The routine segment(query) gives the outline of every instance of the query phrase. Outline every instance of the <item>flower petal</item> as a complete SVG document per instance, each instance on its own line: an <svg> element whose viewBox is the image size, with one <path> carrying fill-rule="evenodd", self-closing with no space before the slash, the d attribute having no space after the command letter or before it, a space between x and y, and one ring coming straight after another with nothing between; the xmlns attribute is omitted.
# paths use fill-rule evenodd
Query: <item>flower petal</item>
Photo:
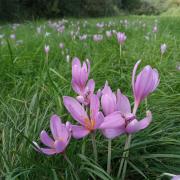
<svg viewBox="0 0 180 180"><path fill-rule="evenodd" d="M55 139L59 139L61 130L62 129L62 125L60 117L56 115L52 115L54 116L51 116L50 124L50 128L54 139L57 140Z"/></svg>
<svg viewBox="0 0 180 180"><path fill-rule="evenodd" d="M84 137L90 133L90 131L85 128L86 127L76 125L72 125L72 135L75 139L79 139Z"/></svg>
<svg viewBox="0 0 180 180"><path fill-rule="evenodd" d="M54 140L53 142L52 138L50 138L48 134L47 135L46 131L43 130L40 135L41 142L47 146L52 148L54 144Z"/></svg>
<svg viewBox="0 0 180 180"><path fill-rule="evenodd" d="M66 143L65 143L62 141L55 141L55 142L54 146L55 144L56 153L60 153L64 151L66 147Z"/></svg>
<svg viewBox="0 0 180 180"><path fill-rule="evenodd" d="M51 155L56 154L56 150L54 149L44 148L40 148L41 152L42 152L47 155Z"/></svg>
<svg viewBox="0 0 180 180"><path fill-rule="evenodd" d="M124 114L132 112L131 111L131 106L129 101L127 97L121 93L119 89L117 91L117 110L123 113Z"/></svg>
<svg viewBox="0 0 180 180"><path fill-rule="evenodd" d="M89 119L86 112L83 107L82 107L78 101L71 97L65 96L64 95L63 100L64 104L66 108L75 120L79 122L80 124L85 125L85 124L84 120L87 119Z"/></svg>
<svg viewBox="0 0 180 180"><path fill-rule="evenodd" d="M100 128L98 127L103 123L104 119L104 116L102 112L98 112L96 119L95 117L95 122L94 129Z"/></svg>
<svg viewBox="0 0 180 180"><path fill-rule="evenodd" d="M125 133L125 129L123 128L116 128L112 129L103 129L102 132L105 137L109 139L112 139L116 137L121 135L121 134Z"/></svg>
<svg viewBox="0 0 180 180"><path fill-rule="evenodd" d="M102 129L108 129L122 127L125 125L125 121L123 117L122 119L121 113L118 111L115 112L110 114L104 118L104 122L101 124L99 128Z"/></svg>
<svg viewBox="0 0 180 180"><path fill-rule="evenodd" d="M99 100L99 98L95 95L94 94L91 96L90 103L90 115L91 119L95 120L98 114L100 105Z"/></svg>

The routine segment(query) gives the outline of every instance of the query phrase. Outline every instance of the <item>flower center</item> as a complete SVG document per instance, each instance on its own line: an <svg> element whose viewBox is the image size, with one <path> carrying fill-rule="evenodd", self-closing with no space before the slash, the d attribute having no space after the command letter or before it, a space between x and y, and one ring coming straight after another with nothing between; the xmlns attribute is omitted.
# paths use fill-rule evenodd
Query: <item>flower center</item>
<svg viewBox="0 0 180 180"><path fill-rule="evenodd" d="M91 119L90 121L89 118L85 118L84 120L85 124L85 128L89 130L90 131L94 130L95 122L95 120Z"/></svg>

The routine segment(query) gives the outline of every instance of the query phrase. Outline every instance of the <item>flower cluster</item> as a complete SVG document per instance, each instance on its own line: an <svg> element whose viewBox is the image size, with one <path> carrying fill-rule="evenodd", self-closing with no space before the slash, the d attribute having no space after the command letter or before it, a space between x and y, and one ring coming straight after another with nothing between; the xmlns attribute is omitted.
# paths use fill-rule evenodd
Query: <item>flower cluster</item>
<svg viewBox="0 0 180 180"><path fill-rule="evenodd" d="M84 61L82 65L78 58L74 58L72 62L72 80L71 82L73 90L77 93L76 97L63 96L63 100L64 104L67 110L78 124L71 124L69 121L65 124L62 123L60 118L56 115L51 116L50 125L53 139L49 137L47 133L43 130L40 135L40 138L43 144L44 144L49 148L41 148L34 142L36 146L36 150L44 153L48 155L60 153L64 152L71 138L71 134L74 138L78 139L82 138L95 131L100 130L105 137L109 139L112 139L119 136L123 134L131 134L139 131L146 128L150 123L152 119L152 115L150 111L146 111L146 117L139 121L136 116L136 112L141 102L151 93L155 90L159 83L159 78L157 70L152 68L148 65L144 67L142 71L136 76L136 71L140 62L139 61L135 64L132 75L132 86L134 98L134 107L131 111L131 106L128 98L118 89L117 92L113 92L111 88L108 84L108 82L106 82L103 88L96 93L94 92L95 86L95 82L93 79L89 79L90 69L90 64L89 60Z"/></svg>

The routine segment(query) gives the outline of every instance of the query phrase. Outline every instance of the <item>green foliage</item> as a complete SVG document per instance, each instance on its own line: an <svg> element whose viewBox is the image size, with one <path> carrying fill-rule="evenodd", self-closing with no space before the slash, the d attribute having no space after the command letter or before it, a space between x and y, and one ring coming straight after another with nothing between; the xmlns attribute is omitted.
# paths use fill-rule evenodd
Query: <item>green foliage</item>
<svg viewBox="0 0 180 180"><path fill-rule="evenodd" d="M102 21L107 23L113 19L108 18L88 20L87 29L84 29L82 25L83 21L70 19L65 31L62 35L49 28L46 21L40 22L28 22L20 25L16 30L17 40L23 40L23 44L17 45L12 39L6 40L13 31L10 25L1 26L1 33L5 34L5 45L0 45L0 155L0 179L23 179L27 180L38 179L63 179L67 180L82 179L116 179L119 163L123 150L125 136L118 137L112 141L112 166L111 177L105 172L107 157L107 140L98 132L96 137L98 153L98 165L93 160L92 145L89 137L82 140L72 140L66 152L76 169L72 169L61 155L53 156L48 157L35 151L32 142L34 140L39 142L39 134L43 128L49 132L49 119L51 115L55 113L61 116L63 122L68 120L74 123L74 120L69 116L62 103L62 95L70 95L75 96L70 86L71 76L71 64L67 63L59 48L59 42L64 42L70 53L71 57L77 56L82 60L89 58L91 62L92 71L90 76L96 81L96 90L102 87L107 79L113 90L119 89L133 101L131 83L131 77L133 66L138 59L142 60L140 67L149 64L158 69L160 76L160 84L158 88L148 99L147 103L148 107L153 113L153 120L150 127L134 135L132 139L132 144L128 161L127 179L134 179L138 180L145 179L155 180L164 172L178 174L180 165L180 84L180 72L175 68L179 62L180 52L180 36L179 32L180 22L180 18L170 17L144 17L129 16L113 18L115 24L112 28L126 33L127 39L123 47L121 60L119 57L119 46L115 37L110 38L104 38L103 42L97 43L93 42L91 38L83 42L76 39L74 42L70 37L70 32L76 28L71 25L79 23L81 34L86 33L91 35L97 32L96 23ZM44 45L45 43L50 45L49 60L49 64L43 69L45 62ZM159 48L161 43L166 43L168 47L167 52L160 59L160 52ZM137 114L138 118L144 117L145 105L142 103ZM157 18L158 30L156 40L151 32ZM128 20L128 27L121 26L119 22L124 19ZM42 34L37 35L36 30L40 26L45 27ZM51 32L50 36L46 37L43 35L46 31ZM149 31L149 41L144 38ZM146 23L146 29L142 28L142 23ZM123 70L120 75L120 68ZM110 29L105 26L105 30Z"/></svg>

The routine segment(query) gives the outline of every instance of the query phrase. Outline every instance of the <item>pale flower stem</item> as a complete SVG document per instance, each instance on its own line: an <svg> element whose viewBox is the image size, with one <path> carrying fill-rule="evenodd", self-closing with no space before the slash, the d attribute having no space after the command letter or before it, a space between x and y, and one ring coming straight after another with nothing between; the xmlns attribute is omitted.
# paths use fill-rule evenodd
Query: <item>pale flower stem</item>
<svg viewBox="0 0 180 180"><path fill-rule="evenodd" d="M97 164L98 157L97 153L97 149L95 137L95 133L91 133L92 143L94 156L95 161Z"/></svg>
<svg viewBox="0 0 180 180"><path fill-rule="evenodd" d="M132 136L133 135L129 134L126 139L125 145L124 148L125 153L124 151L123 154L120 164L117 177L120 178L121 173L122 175L122 180L126 179L125 178L127 166L127 159L129 156L129 150L126 150L130 148L131 140ZM133 114L136 115L136 111L137 111L138 106L135 102L133 110Z"/></svg>
<svg viewBox="0 0 180 180"><path fill-rule="evenodd" d="M111 168L111 144L112 140L110 139L108 139L108 153L107 166L107 173L110 174Z"/></svg>
<svg viewBox="0 0 180 180"><path fill-rule="evenodd" d="M129 134L127 140L127 148L125 149L126 151L124 164L122 174L122 180L124 180L126 175L127 163L127 159L129 155L129 150L126 150L130 148L131 136L131 134Z"/></svg>

